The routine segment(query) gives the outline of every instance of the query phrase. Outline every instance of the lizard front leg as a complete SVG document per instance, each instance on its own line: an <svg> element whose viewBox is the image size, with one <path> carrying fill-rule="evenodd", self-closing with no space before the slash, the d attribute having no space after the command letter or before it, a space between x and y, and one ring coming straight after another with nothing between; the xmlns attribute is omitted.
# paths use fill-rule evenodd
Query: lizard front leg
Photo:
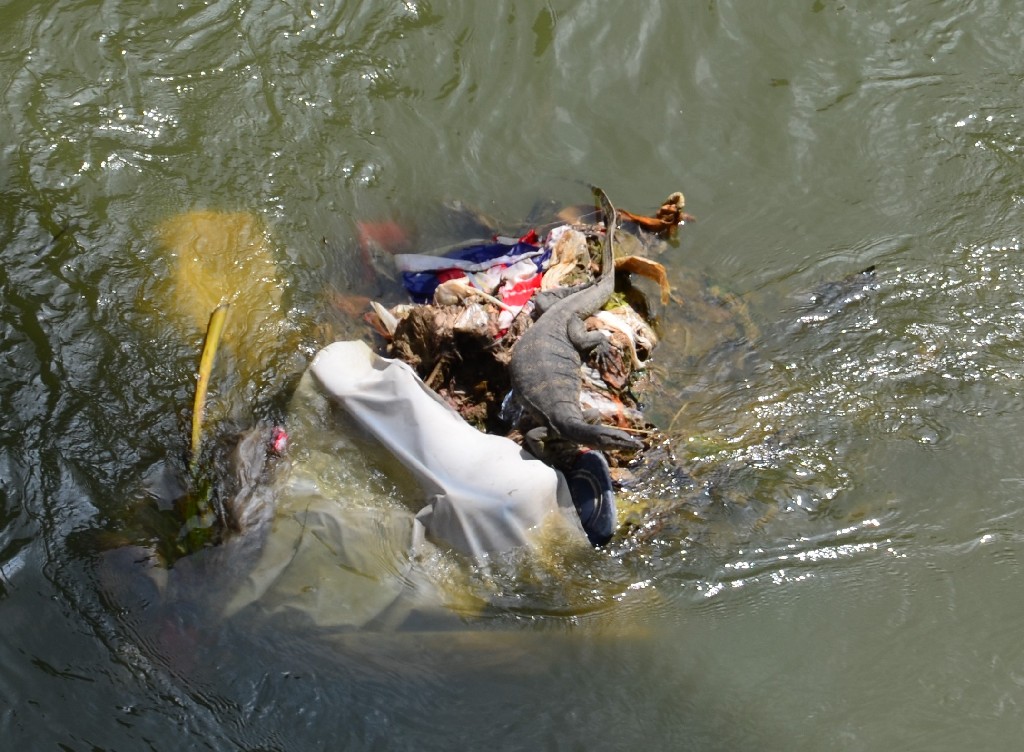
<svg viewBox="0 0 1024 752"><path fill-rule="evenodd" d="M581 355L584 361L591 351L596 351L597 362L600 367L604 367L604 365L611 356L614 347L606 336L599 331L587 329L584 322L578 318L574 317L569 322L567 328L568 337L576 349Z"/></svg>

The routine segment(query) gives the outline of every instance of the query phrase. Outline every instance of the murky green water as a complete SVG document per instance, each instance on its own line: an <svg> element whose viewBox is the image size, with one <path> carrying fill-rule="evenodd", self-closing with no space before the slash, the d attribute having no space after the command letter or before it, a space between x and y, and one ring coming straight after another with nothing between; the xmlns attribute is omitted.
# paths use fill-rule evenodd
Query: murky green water
<svg viewBox="0 0 1024 752"><path fill-rule="evenodd" d="M1011 1L861 7L809 0L761 6L749 3L230 3L6 2L0 5L0 354L0 701L0 736L20 749L621 749L1016 749L1024 716L1024 605L1018 597L1024 541L1024 460L1016 438L1024 429L1024 257L1021 246L1024 205L1024 19ZM201 603L165 603L135 584L128 600L97 564L96 531L116 531L130 503L183 460L200 333L158 302L167 267L158 229L168 218L194 209L252 213L264 220L268 248L284 273L288 347L268 355L232 419L280 418L285 392L328 325L338 325L331 294L356 285L357 222L397 219L425 249L451 240L438 204L459 198L516 229L538 200L585 202L588 182L602 185L620 206L642 212L679 188L698 219L666 262L677 288L701 273L743 299L759 333L736 344L722 330L694 327L683 304L664 309L650 413L674 437L669 448L693 482L665 469L624 494L635 528L608 550L557 572L473 573L471 587L492 597L488 612L449 632L325 634L236 621L212 623ZM877 272L868 285L828 286L873 264ZM216 592L208 571L196 566L196 593Z"/></svg>

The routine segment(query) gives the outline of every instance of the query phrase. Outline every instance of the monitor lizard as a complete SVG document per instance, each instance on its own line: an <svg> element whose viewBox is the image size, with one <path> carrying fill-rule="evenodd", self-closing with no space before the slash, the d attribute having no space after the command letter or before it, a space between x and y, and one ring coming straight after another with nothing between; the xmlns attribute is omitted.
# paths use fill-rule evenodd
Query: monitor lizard
<svg viewBox="0 0 1024 752"><path fill-rule="evenodd" d="M597 349L599 362L612 346L601 333L587 330L584 321L603 307L614 291L615 279L613 246L618 214L603 190L594 188L605 215L606 232L603 247L601 273L596 281L558 291L555 295L545 293L537 295L537 306L542 312L537 321L528 328L513 348L510 365L510 377L515 396L555 434L563 439L594 448L636 450L643 448L642 442L620 429L585 421L580 402L582 354Z"/></svg>

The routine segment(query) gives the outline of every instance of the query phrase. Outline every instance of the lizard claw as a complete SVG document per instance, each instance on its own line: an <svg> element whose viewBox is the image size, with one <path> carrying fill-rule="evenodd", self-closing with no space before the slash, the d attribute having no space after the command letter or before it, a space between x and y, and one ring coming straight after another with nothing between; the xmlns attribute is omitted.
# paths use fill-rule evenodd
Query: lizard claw
<svg viewBox="0 0 1024 752"><path fill-rule="evenodd" d="M621 350L606 338L602 343L596 346L593 351L593 362L604 381L608 384L617 388L623 386L628 378L629 370L626 366Z"/></svg>

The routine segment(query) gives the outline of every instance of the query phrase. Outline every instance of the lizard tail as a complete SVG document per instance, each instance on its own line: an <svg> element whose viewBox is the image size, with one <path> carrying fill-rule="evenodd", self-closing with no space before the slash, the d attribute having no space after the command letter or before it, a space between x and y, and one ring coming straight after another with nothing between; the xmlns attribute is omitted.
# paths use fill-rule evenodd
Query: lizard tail
<svg viewBox="0 0 1024 752"><path fill-rule="evenodd" d="M618 221L618 213L605 192L597 186L592 186L593 193L599 204L604 215L606 234L602 259L602 277L611 272L614 267L614 257L613 240Z"/></svg>
<svg viewBox="0 0 1024 752"><path fill-rule="evenodd" d="M637 451L643 448L643 443L623 430L602 425L580 422L570 425L554 426L557 433L563 438L585 446L600 449Z"/></svg>
<svg viewBox="0 0 1024 752"><path fill-rule="evenodd" d="M594 195L604 215L606 226L617 226L617 219L618 215L617 211L605 192L599 187L595 186L591 186Z"/></svg>

